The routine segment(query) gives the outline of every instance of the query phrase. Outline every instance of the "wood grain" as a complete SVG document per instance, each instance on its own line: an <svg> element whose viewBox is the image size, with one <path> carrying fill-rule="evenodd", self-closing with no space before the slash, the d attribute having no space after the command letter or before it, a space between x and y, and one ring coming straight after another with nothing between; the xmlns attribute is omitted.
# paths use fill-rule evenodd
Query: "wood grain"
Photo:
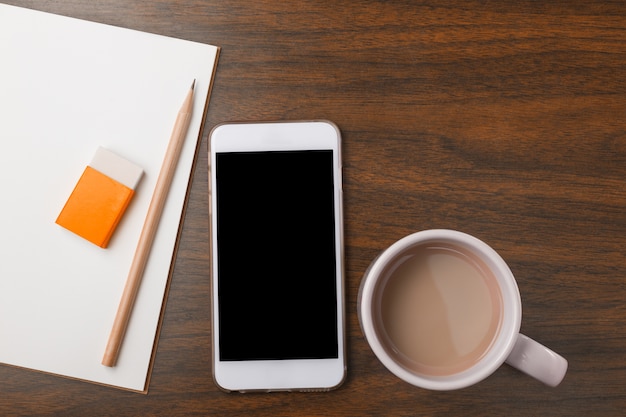
<svg viewBox="0 0 626 417"><path fill-rule="evenodd" d="M203 142L196 166L149 393L145 396L1 365L0 371L0 415L244 415L423 416L546 415L555 416L622 415L626 399L626 215L626 4L618 1L589 2L577 1L333 1L295 2L211 0L11 1L7 3L222 46ZM232 395L220 392L211 379L211 348L206 135L216 123L235 120L317 119L331 119L343 133L346 252L347 321L349 374L343 386L332 393ZM359 329L355 299L362 274L376 254L396 240L416 230L441 227L457 229L476 235L499 251L517 277L524 308L522 331L568 358L570 370L560 387L548 388L505 365L486 380L470 388L452 392L432 392L415 388L393 377L373 356Z"/></svg>

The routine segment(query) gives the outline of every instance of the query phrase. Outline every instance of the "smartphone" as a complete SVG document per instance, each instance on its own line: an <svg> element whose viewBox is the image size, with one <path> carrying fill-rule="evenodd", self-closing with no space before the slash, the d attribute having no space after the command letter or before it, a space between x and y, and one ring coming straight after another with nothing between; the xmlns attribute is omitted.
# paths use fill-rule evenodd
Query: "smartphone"
<svg viewBox="0 0 626 417"><path fill-rule="evenodd" d="M339 129L329 121L304 121L298 122L220 124L211 131L209 144L211 251L213 377L218 386L227 391L325 391L338 387L346 376L345 339L341 141Z"/></svg>

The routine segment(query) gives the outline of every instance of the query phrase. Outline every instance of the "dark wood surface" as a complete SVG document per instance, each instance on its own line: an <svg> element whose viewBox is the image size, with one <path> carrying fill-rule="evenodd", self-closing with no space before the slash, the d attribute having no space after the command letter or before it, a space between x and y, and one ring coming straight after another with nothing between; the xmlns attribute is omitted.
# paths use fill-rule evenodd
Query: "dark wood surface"
<svg viewBox="0 0 626 417"><path fill-rule="evenodd" d="M10 4L222 46L222 51L195 172L148 396L0 365L0 415L134 416L321 415L604 416L623 415L626 404L626 6L622 1L342 1L190 0L9 1ZM219 122L318 118L333 120L343 132L344 162L348 376L343 386L331 393L225 394L212 382L208 232L207 139L209 129ZM357 290L364 270L379 251L408 233L429 228L453 228L476 235L499 251L516 275L524 304L522 331L568 358L570 370L561 386L551 389L505 365L483 382L458 392L432 392L412 387L390 374L375 358L360 331L356 311Z"/></svg>

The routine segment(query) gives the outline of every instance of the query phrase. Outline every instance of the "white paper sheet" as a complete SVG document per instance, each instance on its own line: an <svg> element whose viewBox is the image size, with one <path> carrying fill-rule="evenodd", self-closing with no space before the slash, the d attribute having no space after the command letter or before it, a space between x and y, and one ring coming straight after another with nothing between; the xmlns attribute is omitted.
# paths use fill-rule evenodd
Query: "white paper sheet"
<svg viewBox="0 0 626 417"><path fill-rule="evenodd" d="M0 362L8 364L139 391L146 390L154 344L187 189L218 53L217 47L4 5L0 6ZM142 167L145 173L129 206L106 249L102 249L55 224L55 220L77 181L100 145ZM194 78L195 84L194 112L186 140L142 282L117 365L111 368L101 365L102 357L177 113Z"/></svg>

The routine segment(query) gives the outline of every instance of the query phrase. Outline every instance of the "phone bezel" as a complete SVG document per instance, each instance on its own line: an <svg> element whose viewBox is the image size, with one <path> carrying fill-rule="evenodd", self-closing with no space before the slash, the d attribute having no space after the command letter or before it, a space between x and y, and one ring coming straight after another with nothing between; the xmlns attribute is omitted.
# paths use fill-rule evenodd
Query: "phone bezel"
<svg viewBox="0 0 626 417"><path fill-rule="evenodd" d="M217 223L216 216L210 215L211 286L212 290L212 333L213 377L217 385L223 390L245 392L256 391L326 391L339 387L346 376L345 343L344 279L343 217L342 196L341 134L336 125L331 122L323 120L311 121L251 123L226 123L218 125L211 131L209 139L209 205L211 215L216 209L216 197L212 193L216 179L214 170L216 154L222 152L311 150L329 149L333 151L333 156L335 211L336 269L337 304L338 358L325 359L274 360L252 361L220 361L219 356L219 318L217 284L217 245L215 233Z"/></svg>

